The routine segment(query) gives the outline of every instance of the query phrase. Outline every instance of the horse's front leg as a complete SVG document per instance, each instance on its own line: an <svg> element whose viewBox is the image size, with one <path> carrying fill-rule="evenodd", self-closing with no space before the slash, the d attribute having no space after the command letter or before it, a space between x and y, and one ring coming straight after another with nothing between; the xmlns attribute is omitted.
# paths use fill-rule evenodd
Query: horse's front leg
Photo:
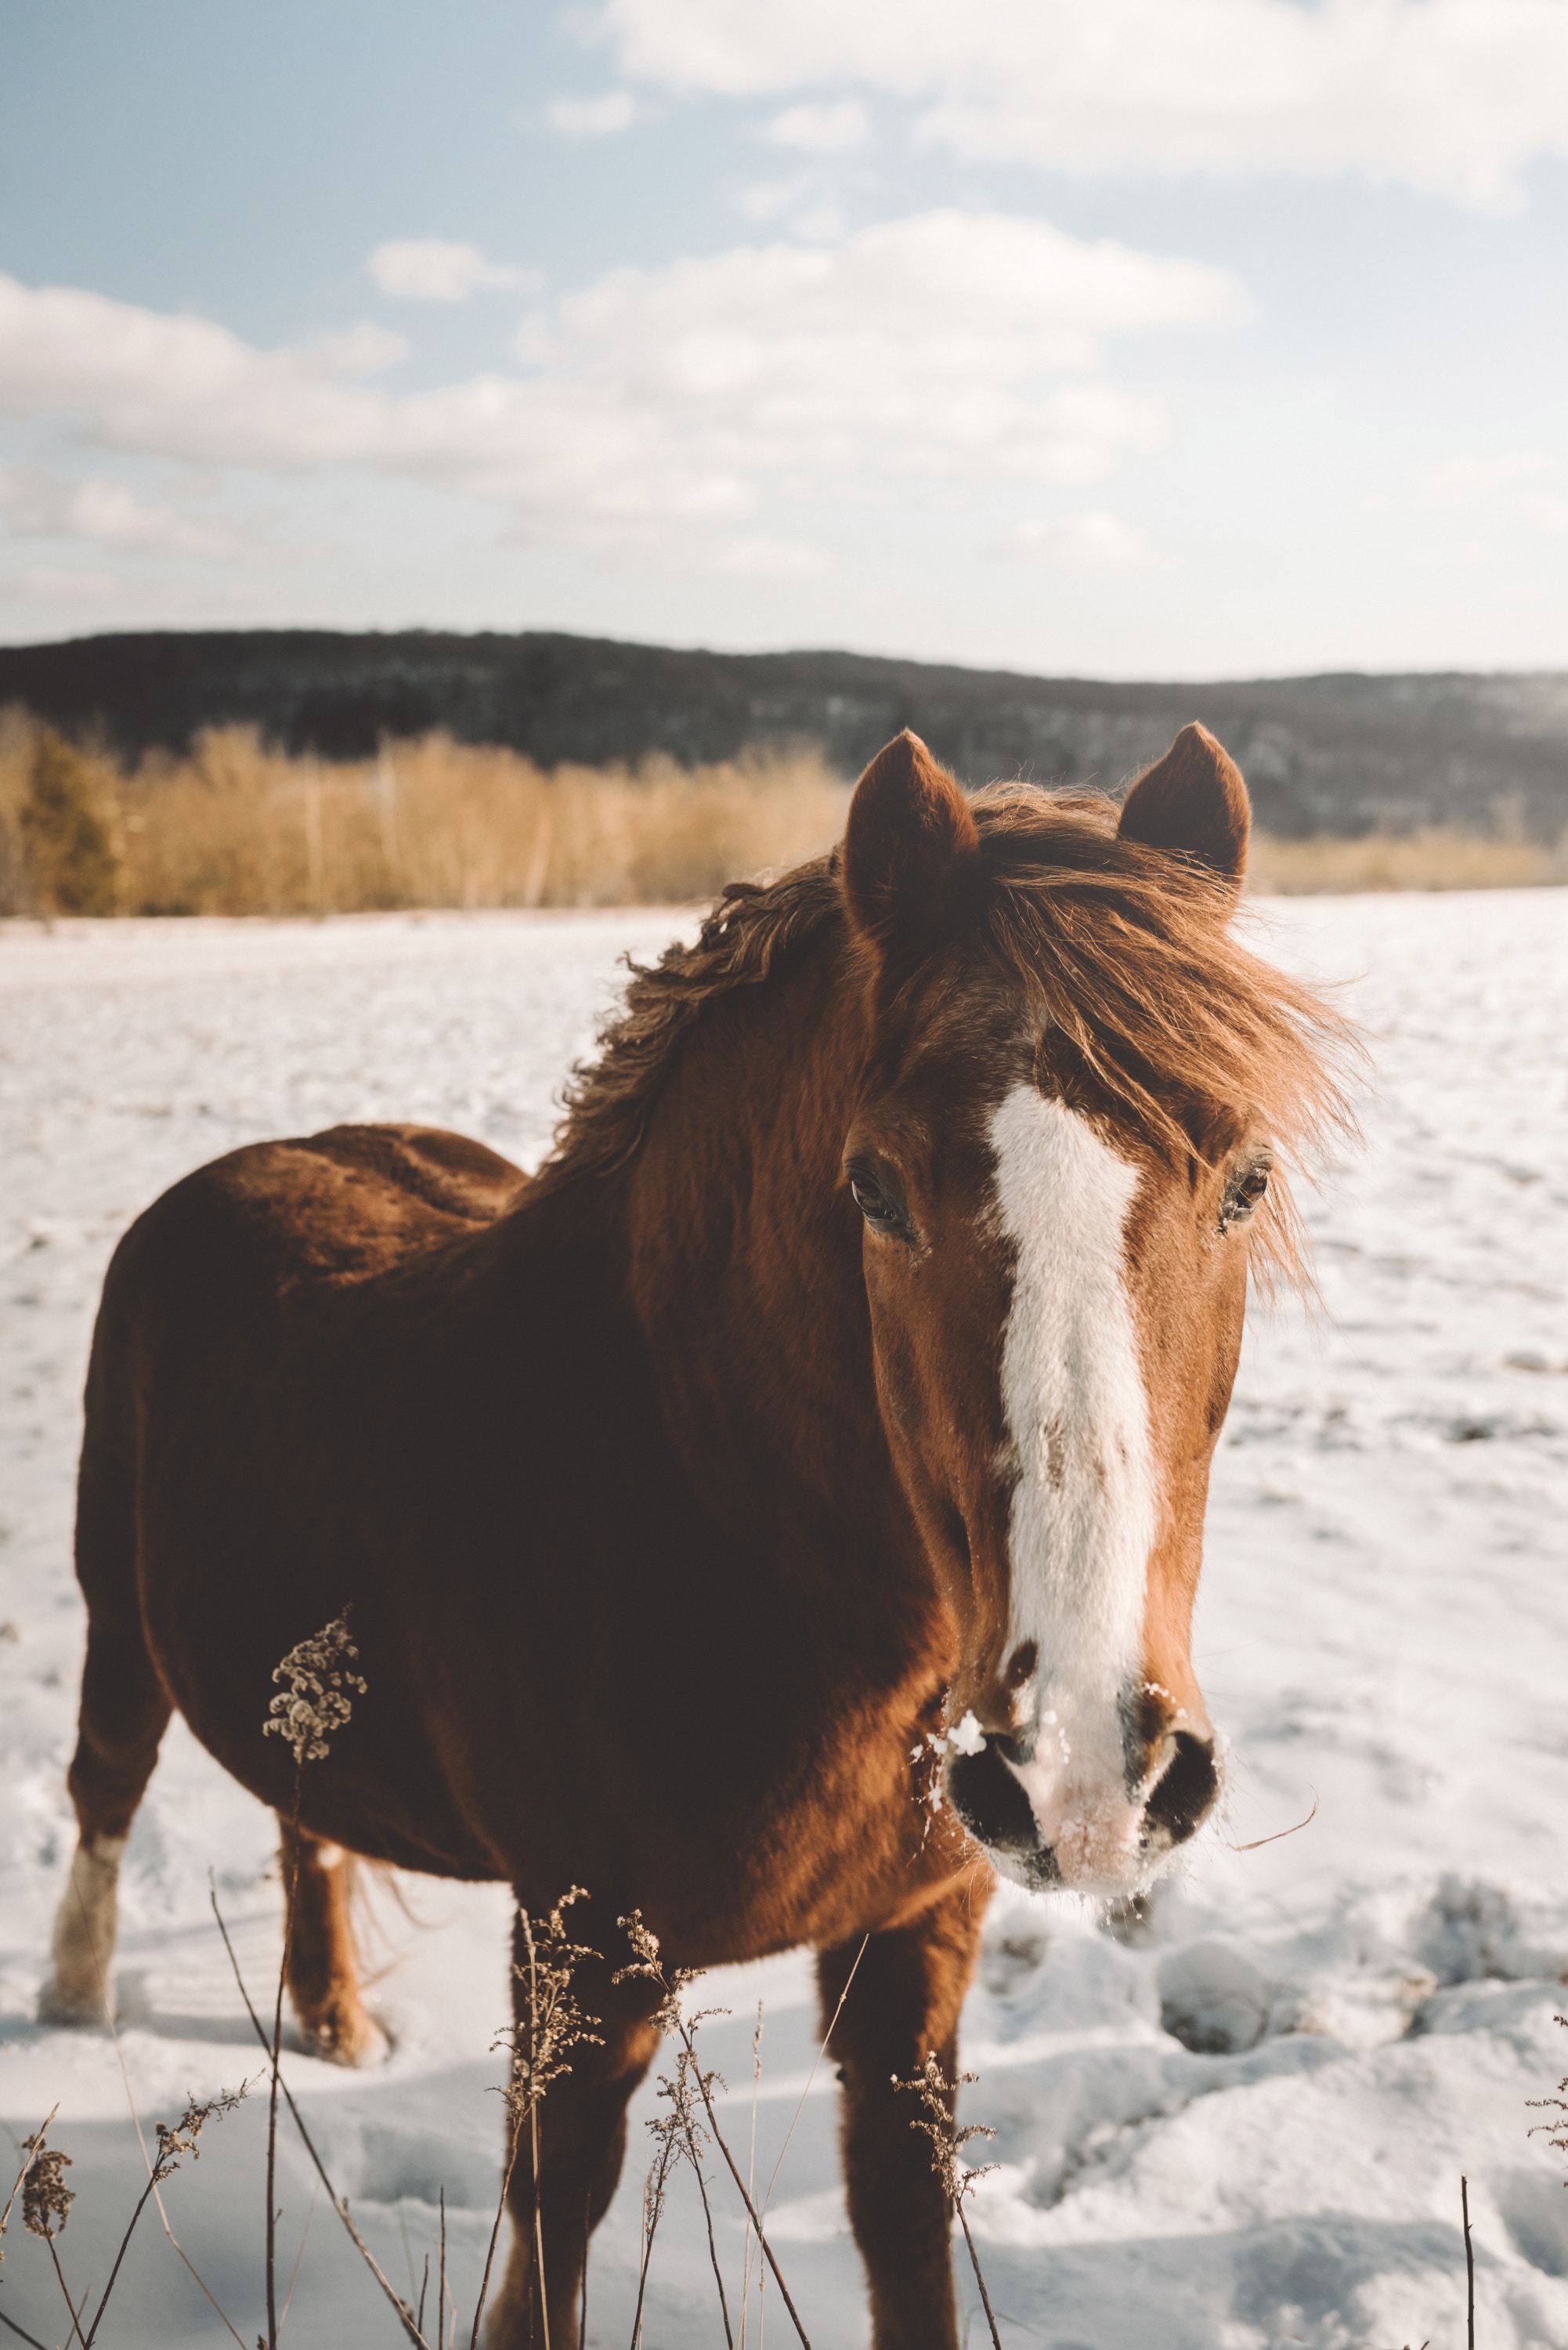
<svg viewBox="0 0 1568 2350"><path fill-rule="evenodd" d="M628 2106L659 2045L659 2031L649 2016L658 1997L645 1981L613 1984L612 1968L628 1954L614 1926L615 1906L596 1901L575 1907L566 1914L571 1939L609 1955L583 1961L571 1980L571 1996L598 2038L578 2042L562 2055L569 2068L550 2081L537 2108L537 2174L535 2166L535 2132L526 2121L518 2131L507 2198L513 2226L511 2258L484 2324L484 2350L579 2350L578 2316L589 2239L614 2196L625 2156ZM514 2006L520 2047L528 2042L527 1952L520 1929L514 1938Z"/></svg>
<svg viewBox="0 0 1568 2350"><path fill-rule="evenodd" d="M825 2032L844 1997L829 2045L843 2084L842 2150L849 2216L868 2275L876 2350L956 2350L958 2338L949 2211L931 2162L931 2141L909 2125L923 2111L912 2092L894 2090L893 2078L909 2079L933 2053L950 2083L956 2075L957 2021L971 1977L992 1879L982 1863L966 1873L909 1922L871 1935L857 1967L859 1938L818 1954L818 1970Z"/></svg>

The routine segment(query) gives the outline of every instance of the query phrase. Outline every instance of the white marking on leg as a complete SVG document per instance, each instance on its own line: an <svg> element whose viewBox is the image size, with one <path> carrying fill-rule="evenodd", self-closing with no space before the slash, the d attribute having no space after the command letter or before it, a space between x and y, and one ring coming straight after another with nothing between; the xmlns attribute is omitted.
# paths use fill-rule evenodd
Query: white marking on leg
<svg viewBox="0 0 1568 2350"><path fill-rule="evenodd" d="M111 1969L117 1933L117 1891L119 1870L128 1839L99 1836L79 1842L72 1861L70 1876L56 1918L52 1946L54 1972L40 1999L40 2021L78 2025L99 2025L109 2022Z"/></svg>
<svg viewBox="0 0 1568 2350"><path fill-rule="evenodd" d="M1014 1286L1002 1357L1002 1402L1020 1467L1012 1503L1010 1648L1032 1639L1040 1659L1031 1693L1037 1736L1034 1760L1015 1769L1067 1883L1125 1885L1137 1878L1139 1812L1125 1788L1121 1694L1140 1679L1147 1576L1157 1522L1157 1483L1143 1370L1127 1287L1125 1233L1139 1176L1079 1115L1025 1083L1006 1096L992 1120L998 1221L1016 1252Z"/></svg>

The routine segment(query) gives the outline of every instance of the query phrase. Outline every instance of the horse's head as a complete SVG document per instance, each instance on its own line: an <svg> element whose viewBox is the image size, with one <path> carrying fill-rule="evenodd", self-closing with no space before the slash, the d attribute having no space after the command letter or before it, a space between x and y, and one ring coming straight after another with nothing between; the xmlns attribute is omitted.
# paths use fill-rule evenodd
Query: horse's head
<svg viewBox="0 0 1568 2350"><path fill-rule="evenodd" d="M899 1477L955 1620L959 1658L950 1693L944 1784L955 1811L1006 1873L1028 1884L1127 1890L1200 1825L1220 1785L1215 1738L1189 1652L1210 1466L1236 1370L1251 1255L1291 1256L1291 1221L1273 1155L1337 1107L1317 1045L1333 1020L1309 994L1239 946L1228 929L1246 857L1251 809L1241 774L1204 730L1189 726L1115 813L1108 803L1000 787L970 802L912 734L888 744L862 776L849 814L841 869L849 914L867 951L872 1045L842 1165L860 1216L880 1410Z"/></svg>

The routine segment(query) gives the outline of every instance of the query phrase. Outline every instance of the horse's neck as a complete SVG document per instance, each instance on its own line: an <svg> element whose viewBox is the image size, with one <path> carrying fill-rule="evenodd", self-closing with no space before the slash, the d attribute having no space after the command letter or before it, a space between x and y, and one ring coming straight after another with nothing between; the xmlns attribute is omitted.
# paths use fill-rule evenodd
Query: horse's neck
<svg viewBox="0 0 1568 2350"><path fill-rule="evenodd" d="M783 1544L905 1547L909 1533L877 1410L858 1219L844 1194L839 1163L867 1041L859 978L841 944L826 941L784 975L715 1000L689 1040L651 1118L627 1192L630 1294L660 1380L669 1430L700 1498L725 1524L772 1528Z"/></svg>

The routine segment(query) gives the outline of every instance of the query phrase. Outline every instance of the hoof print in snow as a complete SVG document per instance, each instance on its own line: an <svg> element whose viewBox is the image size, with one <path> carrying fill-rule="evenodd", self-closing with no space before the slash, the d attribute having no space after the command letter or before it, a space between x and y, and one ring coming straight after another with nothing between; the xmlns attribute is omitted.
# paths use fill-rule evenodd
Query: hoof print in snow
<svg viewBox="0 0 1568 2350"><path fill-rule="evenodd" d="M1163 2028L1192 2053L1210 2054L1240 2054L1251 2049L1265 2035L1270 2019L1272 1991L1268 1979L1250 1958L1229 1943L1213 1939L1187 1945L1167 1954L1160 1962L1158 1977Z"/></svg>
<svg viewBox="0 0 1568 2350"><path fill-rule="evenodd" d="M1444 1877L1424 1916L1417 1921L1415 1942L1417 1957L1444 1988L1486 1981L1563 1980L1568 1967L1559 1920L1527 1903L1522 1917L1506 1889L1481 1879L1466 1879L1452 1874Z"/></svg>
<svg viewBox="0 0 1568 2350"><path fill-rule="evenodd" d="M1005 1935L985 1941L980 1969L983 1988L994 1997L1004 1998L1017 1992L1026 1979L1034 1973L1045 1955L1048 1939L1043 1931L1015 1929Z"/></svg>

